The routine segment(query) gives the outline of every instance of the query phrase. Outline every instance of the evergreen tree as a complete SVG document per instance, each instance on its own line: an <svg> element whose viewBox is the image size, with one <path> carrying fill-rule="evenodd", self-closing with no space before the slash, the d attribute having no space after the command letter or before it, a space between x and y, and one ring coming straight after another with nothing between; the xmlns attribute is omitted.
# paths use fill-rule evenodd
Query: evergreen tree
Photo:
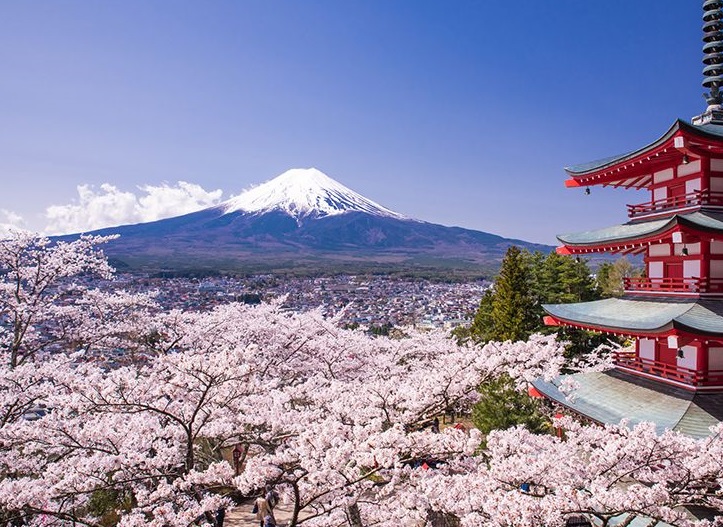
<svg viewBox="0 0 723 527"><path fill-rule="evenodd" d="M555 253L545 255L539 252L531 253L511 247L506 254L493 289L486 291L468 333L460 332L454 333L460 341L468 336L478 342L513 340L525 340L532 332L558 333L558 339L570 342L566 353L571 356L586 352L609 340L609 336L567 327L546 327L543 322L544 311L541 304L581 302L600 299L600 292L585 261ZM481 400L473 409L472 419L476 426L484 432L498 428L503 429L522 424L534 432L542 432L548 429L549 423L540 410L539 402L516 390L509 379L502 379L480 387Z"/></svg>
<svg viewBox="0 0 723 527"><path fill-rule="evenodd" d="M542 277L542 283L539 287L541 294L542 303L564 303L583 302L598 299L599 295L595 281L586 262L569 256L565 256L552 252L547 257L542 264L542 269L540 273Z"/></svg>
<svg viewBox="0 0 723 527"><path fill-rule="evenodd" d="M511 379L507 375L480 385L478 390L481 396L480 400L472 409L472 422L484 435L493 430L504 430L520 424L524 426L534 433L541 433L550 430L550 423L547 417L543 414L540 402L523 392L516 390Z"/></svg>
<svg viewBox="0 0 723 527"><path fill-rule="evenodd" d="M621 257L613 263L605 262L599 267L596 278L603 297L618 297L623 295L624 291L624 282L625 278L641 276L642 272L636 269L625 257Z"/></svg>
<svg viewBox="0 0 723 527"><path fill-rule="evenodd" d="M548 327L543 324L544 311L541 304L581 302L596 300L601 297L599 288L591 273L586 261L555 253L545 254L538 252L532 253L515 250L505 257L495 287L485 293L470 328L455 330L454 335L460 341L471 339L477 342L515 338L525 339L533 332L551 333L556 331L561 338L571 343L568 350L572 356L582 353L609 340L608 336L571 328ZM511 332L510 328L521 326L527 329ZM515 291L514 295L506 294L509 290ZM523 281L523 285L514 285Z"/></svg>
<svg viewBox="0 0 723 527"><path fill-rule="evenodd" d="M586 261L553 253L546 255L539 252L531 253L514 248L507 252L493 289L485 292L473 321L468 330L455 332L455 336L462 341L470 338L477 342L486 342L491 340L526 339L532 332L563 332L560 337L572 342L571 350L574 355L597 345L602 337L578 329L546 327L543 322L544 312L542 304L582 302L600 299L600 291Z"/></svg>
<svg viewBox="0 0 723 527"><path fill-rule="evenodd" d="M507 251L502 263L500 272L495 282L494 289L490 303L490 324L489 339L499 341L509 340L513 341L526 340L539 325L536 303L531 290L531 272L527 259L517 246L511 246Z"/></svg>
<svg viewBox="0 0 723 527"><path fill-rule="evenodd" d="M463 331L454 332L460 342L470 338L476 342L488 342L491 338L492 318L491 320L492 303L494 295L493 289L487 289L483 295L478 309L466 335Z"/></svg>
<svg viewBox="0 0 723 527"><path fill-rule="evenodd" d="M553 252L548 255L544 262L541 274L544 278L540 288L542 297L540 302L549 304L583 302L600 299L600 290L585 260L557 254ZM582 354L610 340L610 336L570 327L547 327L541 326L539 330L545 333L557 332L558 339L569 342L565 352L570 357Z"/></svg>

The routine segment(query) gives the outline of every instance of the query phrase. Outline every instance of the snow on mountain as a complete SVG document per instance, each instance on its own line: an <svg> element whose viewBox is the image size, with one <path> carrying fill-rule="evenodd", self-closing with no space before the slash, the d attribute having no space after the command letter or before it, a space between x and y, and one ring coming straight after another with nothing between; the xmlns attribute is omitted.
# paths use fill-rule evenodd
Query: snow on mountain
<svg viewBox="0 0 723 527"><path fill-rule="evenodd" d="M271 180L244 192L220 205L225 214L238 211L249 213L263 213L273 211L282 211L296 219L308 216L317 217L332 216L354 211L406 220L404 216L388 209L370 200L341 184L314 167L307 169L291 169Z"/></svg>

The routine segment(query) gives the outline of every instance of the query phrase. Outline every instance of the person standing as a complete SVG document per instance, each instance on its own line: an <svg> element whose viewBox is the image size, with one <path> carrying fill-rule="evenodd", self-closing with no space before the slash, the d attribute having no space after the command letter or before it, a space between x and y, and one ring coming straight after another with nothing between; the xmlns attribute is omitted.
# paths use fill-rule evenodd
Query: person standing
<svg viewBox="0 0 723 527"><path fill-rule="evenodd" d="M259 527L265 527L265 520L267 516L270 516L274 526L276 522L273 513L273 508L269 506L269 504L264 496L259 496L256 500L254 504L253 512L255 512L257 520L259 521Z"/></svg>
<svg viewBox="0 0 723 527"><path fill-rule="evenodd" d="M216 510L215 517L216 527L223 527L225 518L225 509L226 508L222 507Z"/></svg>
<svg viewBox="0 0 723 527"><path fill-rule="evenodd" d="M275 491L273 486L268 483L265 487L266 493L265 498L270 508L273 510L278 503L279 499L279 494Z"/></svg>

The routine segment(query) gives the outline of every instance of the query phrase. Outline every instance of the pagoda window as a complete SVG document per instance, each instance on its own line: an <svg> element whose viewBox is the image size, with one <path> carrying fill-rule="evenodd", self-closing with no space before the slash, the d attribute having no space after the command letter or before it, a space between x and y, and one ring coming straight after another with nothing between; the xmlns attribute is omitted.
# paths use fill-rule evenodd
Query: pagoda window
<svg viewBox="0 0 723 527"><path fill-rule="evenodd" d="M723 192L723 175L719 176L711 176L710 181L710 187L712 192Z"/></svg>
<svg viewBox="0 0 723 527"><path fill-rule="evenodd" d="M723 260L710 260L710 268L711 278L723 278Z"/></svg>
<svg viewBox="0 0 723 527"><path fill-rule="evenodd" d="M674 170L671 168L665 170L657 172L653 174L653 183L656 184L671 180L674 178Z"/></svg>
<svg viewBox="0 0 723 527"><path fill-rule="evenodd" d="M678 172L677 176L682 177L693 174L701 172L701 164L700 160L696 160L687 164L682 164L678 166Z"/></svg>
<svg viewBox="0 0 723 527"><path fill-rule="evenodd" d="M677 366L682 368L686 368L692 370L697 369L697 347L693 345L687 345L680 348L680 352L676 354L677 358Z"/></svg>
<svg viewBox="0 0 723 527"><path fill-rule="evenodd" d="M664 277L664 265L662 261L650 261L648 267L648 276L651 280L654 279L659 279Z"/></svg>
<svg viewBox="0 0 723 527"><path fill-rule="evenodd" d="M655 202L659 202L663 201L668 197L667 188L668 187L658 187L653 189L652 195L654 203Z"/></svg>
<svg viewBox="0 0 723 527"><path fill-rule="evenodd" d="M701 181L700 177L692 179L685 182L685 194L692 194L698 192L700 192L701 188Z"/></svg>
<svg viewBox="0 0 723 527"><path fill-rule="evenodd" d="M723 159L711 158L710 161L711 172L723 172Z"/></svg>
<svg viewBox="0 0 723 527"><path fill-rule="evenodd" d="M710 250L711 254L723 254L723 241L719 240L712 240L710 243Z"/></svg>
<svg viewBox="0 0 723 527"><path fill-rule="evenodd" d="M661 244L657 245L653 245L649 246L648 255L651 257L661 256L664 257L671 256L670 245L666 244ZM721 254L723 254L723 242L721 242Z"/></svg>
<svg viewBox="0 0 723 527"><path fill-rule="evenodd" d="M642 338L637 341L638 347L638 355L640 359L647 359L653 361L655 360L656 352L656 341L653 339Z"/></svg>
<svg viewBox="0 0 723 527"><path fill-rule="evenodd" d="M710 371L719 370L717 371L723 370L723 347L710 347L708 354L708 370Z"/></svg>
<svg viewBox="0 0 723 527"><path fill-rule="evenodd" d="M700 242L696 242L698 243L688 243L684 245L685 247L688 251L688 255L700 255L701 253L701 246ZM682 246L678 252L682 251Z"/></svg>
<svg viewBox="0 0 723 527"><path fill-rule="evenodd" d="M699 260L687 260L683 262L683 278L699 278L701 275L701 268Z"/></svg>

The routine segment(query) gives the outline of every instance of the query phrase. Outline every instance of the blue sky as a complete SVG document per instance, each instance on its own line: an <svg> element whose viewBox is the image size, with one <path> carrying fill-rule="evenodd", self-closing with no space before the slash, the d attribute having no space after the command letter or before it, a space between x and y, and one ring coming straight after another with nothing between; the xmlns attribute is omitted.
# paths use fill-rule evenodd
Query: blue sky
<svg viewBox="0 0 723 527"><path fill-rule="evenodd" d="M201 204L228 197L294 167L315 167L360 193L406 216L544 243L555 244L555 234L621 223L626 219L624 204L647 201L648 197L630 191L595 188L590 196L564 187L563 167L631 150L655 140L679 117L687 119L705 110L701 85L701 2L674 0L476 0L375 0L91 1L0 2L0 223L14 222L35 230L50 228L69 210L114 212L125 218L116 196L141 200L135 206L157 208L164 195L173 201L179 180L194 185L194 200Z"/></svg>

